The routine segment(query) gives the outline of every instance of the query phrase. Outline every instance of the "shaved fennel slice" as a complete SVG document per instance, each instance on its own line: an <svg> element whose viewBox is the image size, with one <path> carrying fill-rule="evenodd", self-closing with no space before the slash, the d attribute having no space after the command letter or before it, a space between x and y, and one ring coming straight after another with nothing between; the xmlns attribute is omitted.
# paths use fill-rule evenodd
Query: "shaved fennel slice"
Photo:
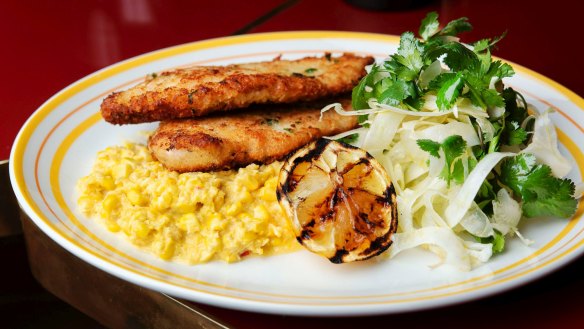
<svg viewBox="0 0 584 329"><path fill-rule="evenodd" d="M397 194L396 199L397 206L398 212L398 227L401 231L405 232L409 232L414 230L412 209L412 206L416 199L419 195L415 195L416 193L412 190L404 190L401 194Z"/></svg>
<svg viewBox="0 0 584 329"><path fill-rule="evenodd" d="M367 133L364 138L360 147L370 152L373 150L387 149L393 140L396 133L401 124L402 121L406 115L390 112L382 112L374 115L374 117Z"/></svg>
<svg viewBox="0 0 584 329"><path fill-rule="evenodd" d="M481 108L474 105L467 99L459 99L456 103L451 110L445 111L439 109L437 103L437 96L432 94L428 94L423 97L425 102L423 108L430 111L437 111L440 113L452 113L455 118L459 118L459 114L465 114L477 118L489 118L489 114Z"/></svg>
<svg viewBox="0 0 584 329"><path fill-rule="evenodd" d="M474 128L469 122L468 124L463 122L458 121L454 121L446 124L435 125L428 128L424 129L419 132L419 136L424 139L430 139L438 142L442 142L444 140L448 137L454 135L460 135L466 142L469 147L481 144Z"/></svg>
<svg viewBox="0 0 584 329"><path fill-rule="evenodd" d="M336 112L340 115L346 116L365 115L366 115L383 112L386 110L380 109L372 109L352 110L348 111L344 109L340 103L333 103L328 105L321 109L321 115L320 119L322 119L322 117L323 113L330 110L334 110Z"/></svg>
<svg viewBox="0 0 584 329"><path fill-rule="evenodd" d="M442 116L453 115L453 111L442 111L430 109L432 111L415 111L402 109L397 107L385 104L382 104L373 99L368 102L368 103L372 110L358 110L361 111L374 111L378 112L383 111L389 111L401 114L417 117L438 117ZM474 117L488 117L488 113L484 111L468 107L457 107L457 111ZM423 108L427 108L425 104ZM425 103L429 103L428 101Z"/></svg>
<svg viewBox="0 0 584 329"><path fill-rule="evenodd" d="M570 172L572 167L569 161L564 156L560 154L558 147L558 139L554 124L551 121L549 117L551 110L547 110L540 115L536 117L534 127L534 132L531 143L521 152L524 153L532 153L537 159L537 160L551 167L554 176L559 177L564 177Z"/></svg>
<svg viewBox="0 0 584 329"><path fill-rule="evenodd" d="M393 236L394 241L390 250L390 257L393 258L402 251L420 246L435 247L431 250L440 257L441 261L432 267L444 264L449 264L462 271L469 271L472 267L471 256L468 251L463 240L456 235L450 228L440 227L425 227L401 233L397 233Z"/></svg>
<svg viewBox="0 0 584 329"><path fill-rule="evenodd" d="M383 166L391 180L398 195L402 193L403 189L403 186L405 186L404 177L398 176L399 172L399 167L397 171L395 167L394 169L394 164L391 157L385 155L383 150L377 150L375 151L368 152Z"/></svg>
<svg viewBox="0 0 584 329"><path fill-rule="evenodd" d="M419 83L420 87L425 88L427 88L430 82L431 81L439 75L445 71L442 67L440 60L436 60L430 64L426 69L421 72L419 79Z"/></svg>
<svg viewBox="0 0 584 329"><path fill-rule="evenodd" d="M466 231L475 236L480 237L486 237L493 236L494 234L493 226L491 224L488 217L476 204L477 203L472 202L471 206L460 222L460 224Z"/></svg>
<svg viewBox="0 0 584 329"><path fill-rule="evenodd" d="M444 227L448 228L448 225L442 216L436 211L434 203L434 198L438 197L441 194L437 191L428 191L423 197L423 203L425 208L422 217L422 223L421 221L423 227L427 226L431 226Z"/></svg>
<svg viewBox="0 0 584 329"><path fill-rule="evenodd" d="M445 189L446 184L443 179L427 177L413 187L405 189L400 193L397 194L397 201L399 217L398 223L399 229L403 232L414 230L417 224L413 217L413 214L422 207L426 207L425 197L428 197L436 195L441 195L441 191ZM443 219L438 219L434 218L434 223L439 225L444 222L443 226L448 228ZM432 205L433 210L434 205Z"/></svg>
<svg viewBox="0 0 584 329"><path fill-rule="evenodd" d="M470 208L478 191L485 180L494 167L504 158L509 156L513 156L516 154L508 152L506 153L495 152L487 155L481 160L477 164L468 176L462 186L458 191L454 190L450 203L445 212L446 219L451 228L457 225Z"/></svg>
<svg viewBox="0 0 584 329"><path fill-rule="evenodd" d="M429 160L429 175L433 177L438 177L446 165L445 154L442 148L437 152L439 153L439 157L430 157Z"/></svg>
<svg viewBox="0 0 584 329"><path fill-rule="evenodd" d="M340 133L336 135L323 137L329 139L333 140L337 140L354 134L358 134L359 135L358 139L360 139L362 134L366 134L367 132L367 128L363 127L359 127L351 130ZM353 144L357 144L355 143L350 143Z"/></svg>
<svg viewBox="0 0 584 329"><path fill-rule="evenodd" d="M496 200L492 201L493 210L492 223L493 228L505 235L517 231L517 226L522 216L521 205L513 199L505 188L503 188L498 191Z"/></svg>
<svg viewBox="0 0 584 329"><path fill-rule="evenodd" d="M584 182L579 182L581 183L577 183L575 189L574 197L579 198L583 197L584 195Z"/></svg>
<svg viewBox="0 0 584 329"><path fill-rule="evenodd" d="M488 119L484 118L476 118L476 121L480 128L484 142L488 142L492 140L495 135L495 130L494 126Z"/></svg>
<svg viewBox="0 0 584 329"><path fill-rule="evenodd" d="M482 243L470 241L463 241L467 251L471 257L471 265L473 268L478 265L485 263L490 259L493 253L492 243Z"/></svg>

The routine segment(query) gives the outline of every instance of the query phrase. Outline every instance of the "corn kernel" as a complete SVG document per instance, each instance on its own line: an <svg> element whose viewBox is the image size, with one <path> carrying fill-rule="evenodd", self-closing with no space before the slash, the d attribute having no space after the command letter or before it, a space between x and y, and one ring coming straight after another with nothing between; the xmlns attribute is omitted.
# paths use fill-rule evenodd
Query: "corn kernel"
<svg viewBox="0 0 584 329"><path fill-rule="evenodd" d="M133 188L126 193L126 195L131 204L135 206L141 206L145 205L146 201L146 199L145 199L137 188Z"/></svg>
<svg viewBox="0 0 584 329"><path fill-rule="evenodd" d="M254 207L254 217L260 219L260 220L264 220L269 219L270 216L268 211L265 206L264 206L260 204Z"/></svg>
<svg viewBox="0 0 584 329"><path fill-rule="evenodd" d="M107 190L113 190L115 187L115 183L112 177L110 176L104 176L101 182L102 187Z"/></svg>
<svg viewBox="0 0 584 329"><path fill-rule="evenodd" d="M231 204L225 209L225 214L229 216L234 216L238 214L241 210L242 209L241 204L240 202L235 202Z"/></svg>
<svg viewBox="0 0 584 329"><path fill-rule="evenodd" d="M119 207L120 202L119 198L116 194L112 193L108 193L102 202L102 206L105 211L110 212L116 211Z"/></svg>
<svg viewBox="0 0 584 329"><path fill-rule="evenodd" d="M123 162L116 165L112 168L112 173L113 177L117 180L125 178L127 178L132 171L133 171L133 164L127 161Z"/></svg>
<svg viewBox="0 0 584 329"><path fill-rule="evenodd" d="M249 243L255 241L257 238L258 237L256 233L252 232L247 232L243 234L242 242L243 241Z"/></svg>
<svg viewBox="0 0 584 329"><path fill-rule="evenodd" d="M195 232L200 230L200 224L194 213L189 213L182 215L177 221L177 225L180 230L187 232Z"/></svg>
<svg viewBox="0 0 584 329"><path fill-rule="evenodd" d="M219 231L225 228L227 224L227 221L221 220L223 219L220 213L213 213L208 217L209 229L213 231Z"/></svg>
<svg viewBox="0 0 584 329"><path fill-rule="evenodd" d="M107 220L105 221L106 227L107 229L112 232L118 232L120 231L120 227L117 223L116 221L111 220Z"/></svg>
<svg viewBox="0 0 584 329"><path fill-rule="evenodd" d="M239 202L244 203L249 203L253 201L253 198L251 194L248 190L244 189L238 195Z"/></svg>
<svg viewBox="0 0 584 329"><path fill-rule="evenodd" d="M159 255L162 259L167 260L169 260L174 255L176 243L171 239L173 238L165 238L164 242L159 251Z"/></svg>
<svg viewBox="0 0 584 329"><path fill-rule="evenodd" d="M143 238L147 237L150 232L150 228L143 222L137 221L135 222L134 222L131 229L133 234L137 237L139 238Z"/></svg>
<svg viewBox="0 0 584 329"><path fill-rule="evenodd" d="M187 203L183 200L178 202L177 202L174 207L174 211L175 209L177 212L185 214L194 212L195 210L195 205L191 203Z"/></svg>
<svg viewBox="0 0 584 329"><path fill-rule="evenodd" d="M260 190L259 195L261 199L268 202L272 202L277 201L277 198L275 189L272 189L265 187Z"/></svg>
<svg viewBox="0 0 584 329"><path fill-rule="evenodd" d="M250 191L254 191L259 188L259 184L258 180L254 179L253 179L248 176L243 181L244 186Z"/></svg>
<svg viewBox="0 0 584 329"><path fill-rule="evenodd" d="M170 207L172 203L173 199L173 197L171 193L162 193L155 201L153 204L154 207L158 209L166 209Z"/></svg>

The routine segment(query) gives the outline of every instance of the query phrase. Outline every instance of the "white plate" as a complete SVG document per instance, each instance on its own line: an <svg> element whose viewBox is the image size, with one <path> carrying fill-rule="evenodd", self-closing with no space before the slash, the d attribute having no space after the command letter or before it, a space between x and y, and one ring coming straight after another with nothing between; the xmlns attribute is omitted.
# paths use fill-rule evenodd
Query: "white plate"
<svg viewBox="0 0 584 329"><path fill-rule="evenodd" d="M356 315L390 313L424 309L466 301L499 292L529 282L569 262L584 251L582 204L573 219L531 220L521 227L522 233L536 242L528 248L516 239L510 241L506 252L493 258L489 263L472 271L461 273L446 266L430 269L437 260L434 255L418 250L407 251L390 261L370 261L353 264L333 265L325 259L303 251L279 256L251 258L235 264L216 262L194 266L169 263L140 251L118 235L109 232L93 221L81 215L76 208L74 183L89 172L97 151L124 141L140 139L143 131L153 129L155 124L116 126L105 123L99 115L99 104L106 95L136 83L149 73L192 64L220 64L269 60L280 54L287 58L321 54L326 51L371 54L381 59L397 49L399 39L394 36L341 32L290 32L261 34L215 39L178 46L142 55L101 70L69 86L42 105L27 121L15 141L10 160L11 179L19 201L25 211L46 234L75 255L101 269L136 284L193 301L229 308L259 312L299 315ZM530 70L513 64L518 74L506 82L520 91L541 111L552 106L557 112L552 117L558 128L563 151L575 165L570 178L581 182L584 171L583 142L584 100L556 83Z"/></svg>

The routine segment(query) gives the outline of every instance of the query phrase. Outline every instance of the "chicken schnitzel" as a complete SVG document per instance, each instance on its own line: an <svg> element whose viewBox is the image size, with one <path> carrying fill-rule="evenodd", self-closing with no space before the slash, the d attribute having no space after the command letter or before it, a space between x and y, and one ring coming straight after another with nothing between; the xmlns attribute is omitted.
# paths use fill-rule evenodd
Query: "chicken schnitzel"
<svg viewBox="0 0 584 329"><path fill-rule="evenodd" d="M334 111L326 111L321 117L321 108L330 103L322 101L318 103L269 106L257 106L253 109L220 116L209 116L201 118L163 121L159 127L149 139L148 146L153 156L167 168L179 172L221 170L242 167L252 163L268 163L282 158L304 145L321 137L333 135L355 128L358 124L357 116L342 116ZM350 109L350 98L344 98L341 103L345 109Z"/></svg>
<svg viewBox="0 0 584 329"><path fill-rule="evenodd" d="M343 54L336 57L327 54L321 57L307 57L296 60L283 60L278 57L274 61L220 66L200 66L164 72L158 75L152 75L143 82L127 90L113 93L106 98L101 105L101 112L104 119L112 124L127 124L197 117L216 112L221 112L244 108L254 104L289 103L310 101L342 94L350 91L366 73L365 66L374 62L373 57L363 57L352 54Z"/></svg>

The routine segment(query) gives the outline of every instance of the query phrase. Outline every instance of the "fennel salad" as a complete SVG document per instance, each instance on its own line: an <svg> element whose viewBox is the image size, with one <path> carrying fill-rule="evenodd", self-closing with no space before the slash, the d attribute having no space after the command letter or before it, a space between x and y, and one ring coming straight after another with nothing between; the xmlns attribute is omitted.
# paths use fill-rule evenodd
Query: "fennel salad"
<svg viewBox="0 0 584 329"><path fill-rule="evenodd" d="M396 189L399 218L398 230L388 254L392 257L404 250L421 246L438 255L442 264L449 264L461 270L469 270L488 261L495 254L504 252L506 239L515 237L528 245L533 242L518 231L518 222L534 217L553 217L568 218L575 214L584 186L564 177L571 171L572 165L559 151L555 128L550 118L552 108L539 112L531 106L519 92L503 84L503 79L513 76L515 72L508 63L493 59L491 51L504 36L467 43L460 42L459 34L473 28L465 17L451 21L441 28L437 13L431 12L422 20L418 38L411 32L402 33L397 51L382 62L373 64L352 93L353 110L347 112L338 104L330 104L323 111L334 110L343 115L358 115L361 123L359 128L331 137L366 150L381 163L391 178Z"/></svg>

